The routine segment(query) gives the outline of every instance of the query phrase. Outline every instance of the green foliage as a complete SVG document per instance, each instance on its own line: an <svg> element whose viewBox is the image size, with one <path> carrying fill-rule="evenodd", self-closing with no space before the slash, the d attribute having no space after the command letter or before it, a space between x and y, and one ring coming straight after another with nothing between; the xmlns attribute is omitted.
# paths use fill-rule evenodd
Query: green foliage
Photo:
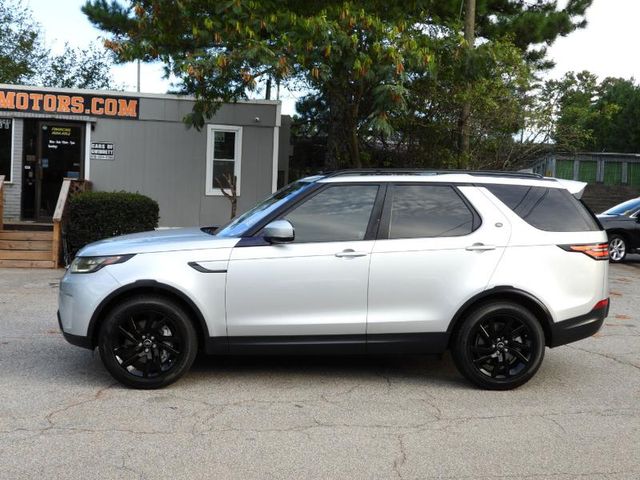
<svg viewBox="0 0 640 480"><path fill-rule="evenodd" d="M113 34L107 44L123 62L138 58L164 61L168 70L182 80L184 91L195 95L198 101L186 120L198 128L214 114L222 101L233 101L244 97L264 79L271 78L283 82L301 81L304 87L325 95L332 127L329 147L334 166L359 164L359 132L361 128L389 131L389 114L402 111L404 104L402 88L408 77L407 72L423 72L431 66L430 46L433 34L420 23L429 16L425 9L426 1L406 2L401 6L379 1L318 1L274 0L226 1L186 0L168 5L152 1L131 1L128 7L102 0L92 0L82 8L95 25Z"/></svg>
<svg viewBox="0 0 640 480"><path fill-rule="evenodd" d="M402 2L367 0L184 0L177 2L88 0L82 10L96 26L112 35L105 43L115 53L119 61L158 60L165 64L167 73L180 78L183 92L195 95L197 102L185 121L199 129L221 104L243 98L268 79L294 84L310 93L301 103L302 114L297 123L300 131L326 135L327 153L326 168L365 166L372 155L360 148L372 143L395 149L409 133L413 141L428 142L417 150L435 159L453 159L456 123L463 102L473 96L477 143L482 141L490 129L479 124L489 120L499 123L490 135L492 141L499 137L502 145L523 124L528 100L526 88L536 71L551 66L545 57L548 44L584 25L584 13L593 0L569 0L561 10L555 0L477 0L477 46L467 46L461 34L461 0L410 0ZM415 131L404 134L397 128L428 124L445 150L429 150L429 139ZM475 152L496 150L479 145ZM431 111L441 116L428 117Z"/></svg>
<svg viewBox="0 0 640 480"><path fill-rule="evenodd" d="M554 114L557 118L554 134L554 138L559 150L572 152L579 151L600 151L622 153L636 153L640 151L640 86L636 85L633 79L607 78L600 82L595 75L585 71L578 73L570 72L560 80L547 82L543 95L547 102L555 107Z"/></svg>
<svg viewBox="0 0 640 480"><path fill-rule="evenodd" d="M52 54L46 46L41 26L32 19L32 12L20 2L13 0L0 0L0 83L5 83L74 88L113 89L118 87L114 84L110 71L112 63L108 51L91 44L86 48L72 48L68 44L60 55Z"/></svg>
<svg viewBox="0 0 640 480"><path fill-rule="evenodd" d="M157 202L141 194L124 192L84 192L73 196L69 203L69 223L67 237L70 252L73 256L79 249L88 244L99 240L125 234L154 230L158 226L159 214L159 208Z"/></svg>
<svg viewBox="0 0 640 480"><path fill-rule="evenodd" d="M32 20L31 12L17 0L0 0L0 83L22 83L35 76L39 68L46 60L48 53L44 45L39 26Z"/></svg>
<svg viewBox="0 0 640 480"><path fill-rule="evenodd" d="M409 86L409 109L414 115L403 115L394 119L395 139L395 150L401 154L403 165L414 167L461 167L456 143L461 103L468 101L472 107L469 122L471 141L469 158L465 159L465 165L474 168L508 168L521 161L522 149L517 146L513 135L523 129L530 103L527 93L531 88L530 68L517 48L508 42L495 41L483 43L471 53L471 59L461 53L454 41L441 40L436 59L438 67L433 75L427 75L413 79ZM474 80L467 85L461 82L469 62L473 63ZM376 138L377 145L381 144L382 139Z"/></svg>
<svg viewBox="0 0 640 480"><path fill-rule="evenodd" d="M37 76L41 79L38 84L49 87L95 89L120 89L114 81L111 72L112 63L108 51L91 43L85 48L74 48L67 44L63 52L58 55L51 54L44 71Z"/></svg>

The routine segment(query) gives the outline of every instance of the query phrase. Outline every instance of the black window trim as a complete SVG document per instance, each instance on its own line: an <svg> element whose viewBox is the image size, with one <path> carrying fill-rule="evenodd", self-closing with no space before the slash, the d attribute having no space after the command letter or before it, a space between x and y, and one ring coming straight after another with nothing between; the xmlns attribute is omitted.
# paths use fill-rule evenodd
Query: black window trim
<svg viewBox="0 0 640 480"><path fill-rule="evenodd" d="M386 193L388 187L386 182L378 182L372 181L368 182L340 182L318 183L302 195L292 201L281 206L263 219L246 232L235 247L264 246L273 245L268 242L259 234L264 227L271 222L281 218L305 202L331 187L340 186L377 186L378 189L367 227L364 239L360 241L375 240L379 230ZM316 243L332 243L325 241L323 242L306 242L303 244Z"/></svg>
<svg viewBox="0 0 640 480"><path fill-rule="evenodd" d="M482 224L482 218L474 207L466 197L459 189L460 184L456 183L432 182L388 182L387 191L381 222L377 237L378 240L408 240L464 237L472 234L479 229ZM398 186L423 186L446 187L451 188L463 202L472 214L472 230L468 233L461 235L454 235L431 237L421 237L389 238L390 230L391 211L395 188ZM465 183L463 186L470 185Z"/></svg>
<svg viewBox="0 0 640 480"><path fill-rule="evenodd" d="M15 160L14 156L15 146L15 118L3 118L3 120L7 120L10 122L10 126L9 131L10 131L9 150L9 164L8 166L9 170L5 173L0 172L0 175L4 175L5 179L4 181L5 185L12 185L15 183L14 174Z"/></svg>

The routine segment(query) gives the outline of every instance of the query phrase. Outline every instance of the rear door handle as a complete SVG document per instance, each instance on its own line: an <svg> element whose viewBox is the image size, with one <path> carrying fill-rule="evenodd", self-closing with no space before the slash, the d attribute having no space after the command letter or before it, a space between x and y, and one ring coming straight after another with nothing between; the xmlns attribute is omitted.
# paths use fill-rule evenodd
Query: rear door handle
<svg viewBox="0 0 640 480"><path fill-rule="evenodd" d="M355 251L352 249L347 249L340 252L335 253L335 256L341 258L350 258L366 256L368 254L365 252L359 252Z"/></svg>
<svg viewBox="0 0 640 480"><path fill-rule="evenodd" d="M475 243L471 245L466 247L467 252L468 251L484 251L495 250L497 246L491 245L486 245L482 243Z"/></svg>

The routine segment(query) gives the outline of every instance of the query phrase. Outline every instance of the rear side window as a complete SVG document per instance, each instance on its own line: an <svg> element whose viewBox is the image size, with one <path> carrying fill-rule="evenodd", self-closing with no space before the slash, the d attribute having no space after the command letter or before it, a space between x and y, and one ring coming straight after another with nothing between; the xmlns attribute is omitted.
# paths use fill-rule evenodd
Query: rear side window
<svg viewBox="0 0 640 480"><path fill-rule="evenodd" d="M389 228L389 239L445 237L467 235L473 231L474 215L456 191L450 186L412 185L394 185Z"/></svg>
<svg viewBox="0 0 640 480"><path fill-rule="evenodd" d="M487 185L486 188L519 216L533 227L546 231L561 232L594 231L601 230L597 223L583 205L565 189L511 185Z"/></svg>

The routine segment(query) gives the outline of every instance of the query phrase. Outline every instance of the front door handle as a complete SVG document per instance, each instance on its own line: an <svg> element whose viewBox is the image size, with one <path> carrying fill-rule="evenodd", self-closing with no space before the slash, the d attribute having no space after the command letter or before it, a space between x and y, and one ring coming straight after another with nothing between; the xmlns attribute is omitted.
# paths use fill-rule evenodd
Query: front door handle
<svg viewBox="0 0 640 480"><path fill-rule="evenodd" d="M468 251L484 251L495 250L497 246L491 245L486 245L482 243L475 243L471 245L466 247L467 252Z"/></svg>
<svg viewBox="0 0 640 480"><path fill-rule="evenodd" d="M350 258L366 256L368 254L365 252L359 252L355 251L352 249L346 249L341 252L339 252L335 253L335 256L341 258Z"/></svg>

